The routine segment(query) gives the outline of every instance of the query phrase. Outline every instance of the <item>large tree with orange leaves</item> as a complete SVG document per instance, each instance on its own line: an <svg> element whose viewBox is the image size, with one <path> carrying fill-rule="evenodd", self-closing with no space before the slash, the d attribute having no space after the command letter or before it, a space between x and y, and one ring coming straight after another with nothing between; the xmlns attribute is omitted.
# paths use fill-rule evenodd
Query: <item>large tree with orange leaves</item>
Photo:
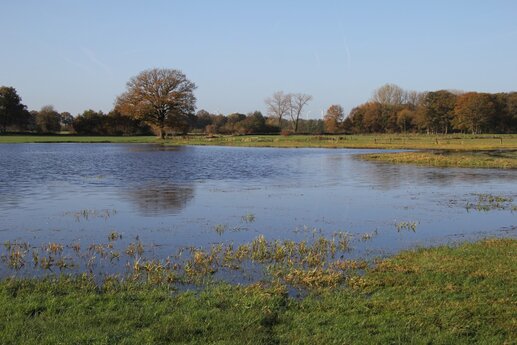
<svg viewBox="0 0 517 345"><path fill-rule="evenodd" d="M166 127L173 127L177 124L183 123L195 110L196 99L193 92L197 86L187 78L181 71L173 69L151 69L142 72L131 79L127 84L127 91L117 98L116 105L116 109L122 113L141 120L158 129L160 137L164 139Z"/></svg>

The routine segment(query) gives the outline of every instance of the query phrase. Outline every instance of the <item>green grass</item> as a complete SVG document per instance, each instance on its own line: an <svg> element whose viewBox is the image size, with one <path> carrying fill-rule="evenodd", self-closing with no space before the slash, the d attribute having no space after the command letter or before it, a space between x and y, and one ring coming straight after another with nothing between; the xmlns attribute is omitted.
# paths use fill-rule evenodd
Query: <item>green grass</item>
<svg viewBox="0 0 517 345"><path fill-rule="evenodd" d="M29 143L155 143L159 141L156 137L152 136L85 136L69 135L63 134L65 135L0 135L0 144Z"/></svg>
<svg viewBox="0 0 517 345"><path fill-rule="evenodd" d="M165 144L182 145L210 145L256 147L310 147L333 148L363 148L396 149L439 149L462 150L492 150L517 149L517 135L480 135L476 136L470 135L432 135L414 134L410 135L394 134L392 135L302 135L282 136L278 135L254 136L219 136L212 138L199 136L179 137L165 141Z"/></svg>
<svg viewBox="0 0 517 345"><path fill-rule="evenodd" d="M307 148L356 148L389 149L439 150L443 152L416 152L392 154L383 154L361 155L363 159L388 162L437 166L502 168L517 168L517 162L517 135L469 135L453 134L449 135L399 134L386 134L382 135L293 135L289 136L273 135L238 136L220 136L208 137L199 135L179 136L173 138L162 140L152 136L92 136L58 135L39 136L33 135L6 135L0 136L0 143L134 143L149 143L167 145L201 145L251 147Z"/></svg>
<svg viewBox="0 0 517 345"><path fill-rule="evenodd" d="M0 338L2 344L201 344L209 343L226 344L390 344L400 343L432 344L513 344L517 338L517 240L497 239L451 247L447 246L404 252L376 264L363 275L349 276L347 287L324 290L301 298L288 297L285 288L275 284L243 286L217 285L207 287L197 292L173 292L165 286L152 286L131 282L109 281L101 287L85 277L49 279L45 280L7 279L0 282Z"/></svg>
<svg viewBox="0 0 517 345"><path fill-rule="evenodd" d="M289 136L273 135L223 136L206 137L198 135L180 136L170 139L163 140L150 136L125 137L58 135L38 136L34 135L0 135L0 143L71 142L80 142L87 143L102 142L125 143L159 143L169 145L207 145L230 146L261 147L314 147L337 148L375 148L398 149L437 149L460 150L492 150L517 149L517 135L465 135L457 134L447 135L403 134L384 134L375 135L293 135Z"/></svg>
<svg viewBox="0 0 517 345"><path fill-rule="evenodd" d="M376 161L400 164L413 164L430 166L449 167L489 168L512 169L517 168L517 151L489 152L460 152L456 151L426 152L418 151L420 152L403 152L397 153L367 154L359 155L358 157L365 160Z"/></svg>

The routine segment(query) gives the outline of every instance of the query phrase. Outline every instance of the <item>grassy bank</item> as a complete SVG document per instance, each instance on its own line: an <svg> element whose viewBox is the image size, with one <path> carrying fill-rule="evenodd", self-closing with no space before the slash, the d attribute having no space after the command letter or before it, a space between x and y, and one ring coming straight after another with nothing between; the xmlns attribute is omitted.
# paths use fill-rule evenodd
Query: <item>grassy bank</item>
<svg viewBox="0 0 517 345"><path fill-rule="evenodd" d="M232 344L331 344L354 343L358 344L391 343L511 344L517 339L517 240L487 240L455 247L442 247L404 252L392 258L378 262L363 275L352 275L346 280L349 286L319 291L301 299L288 297L285 287L271 283L262 285L240 286L218 285L207 287L200 292L172 292L165 286L150 286L133 282L110 281L101 287L86 278L62 278L55 280L37 280L13 279L0 281L0 338L3 344L132 344L209 343Z"/></svg>
<svg viewBox="0 0 517 345"><path fill-rule="evenodd" d="M358 157L365 160L399 164L413 164L429 166L448 167L490 168L513 169L517 168L517 151L489 152L484 151L476 152L460 152L456 151L428 152L403 152L397 153L367 154L359 155Z"/></svg>
<svg viewBox="0 0 517 345"><path fill-rule="evenodd" d="M400 149L438 149L461 150L492 150L517 149L517 135L481 135L477 136L467 135L443 135L439 136L429 135L408 135L396 134L394 135L312 135L272 136L221 136L212 138L200 137L180 137L166 141L167 144L186 145L210 145L256 147L288 147L345 148Z"/></svg>
<svg viewBox="0 0 517 345"><path fill-rule="evenodd" d="M167 145L200 145L223 146L252 147L306 148L354 148L389 149L440 150L444 152L417 152L394 154L382 154L360 155L363 159L375 161L436 166L503 168L517 168L517 156L513 150L517 150L517 135L435 135L413 134L409 135L395 134L393 135L294 135L288 136L272 135L250 136L219 136L209 137L197 135L182 136L161 140L152 136L145 136L125 137L58 135L39 136L25 135L14 135L0 136L0 143L149 143Z"/></svg>
<svg viewBox="0 0 517 345"><path fill-rule="evenodd" d="M0 144L29 143L154 143L159 141L155 136L86 136L68 135L65 134L61 135L0 135Z"/></svg>
<svg viewBox="0 0 517 345"><path fill-rule="evenodd" d="M159 143L171 145L206 145L229 146L260 147L311 147L334 148L424 149L457 150L500 150L517 149L517 135L434 135L414 134L408 135L394 134L392 135L300 135L282 136L278 135L232 136L217 136L213 137L197 136L179 136L171 139L161 140L151 136L129 137L115 137L60 135L38 136L26 135L22 136L12 135L0 136L0 143L52 143L67 142L90 143L100 142L113 143Z"/></svg>

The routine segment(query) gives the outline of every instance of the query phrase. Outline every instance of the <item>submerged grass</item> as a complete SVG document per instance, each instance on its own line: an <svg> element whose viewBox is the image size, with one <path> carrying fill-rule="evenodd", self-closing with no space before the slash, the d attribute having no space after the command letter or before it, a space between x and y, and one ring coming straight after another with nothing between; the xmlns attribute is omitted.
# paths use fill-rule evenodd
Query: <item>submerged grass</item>
<svg viewBox="0 0 517 345"><path fill-rule="evenodd" d="M467 211L474 210L479 211L483 211L487 212L493 210L509 210L513 212L517 210L517 205L513 204L513 198L508 196L487 194L474 194L477 198L477 202L467 202L465 207Z"/></svg>
<svg viewBox="0 0 517 345"><path fill-rule="evenodd" d="M289 297L285 286L274 281L246 286L221 284L211 285L195 292L174 292L168 286L109 278L100 285L86 275L40 279L5 279L0 282L0 338L3 344L53 344L60 343L91 344L166 344L177 343L188 344L209 343L232 344L353 344L423 343L458 344L513 344L517 338L517 239L491 239L455 247L446 246L403 252L391 258L379 261L363 275L357 274L346 279L346 285L313 293L301 298ZM357 265L364 270L366 263L342 261L342 265Z"/></svg>
<svg viewBox="0 0 517 345"><path fill-rule="evenodd" d="M64 215L66 216L70 216L74 217L77 222L81 222L79 221L84 220L86 221L92 218L102 218L106 220L113 216L117 214L117 211L114 209L104 209L100 210L94 209L82 209L84 210L77 211L65 212Z"/></svg>
<svg viewBox="0 0 517 345"><path fill-rule="evenodd" d="M404 152L394 153L366 154L358 155L359 158L366 160L402 164L413 164L430 166L447 167L489 168L512 169L517 168L517 151L483 152L460 152L456 151L424 152L420 151L418 152Z"/></svg>
<svg viewBox="0 0 517 345"><path fill-rule="evenodd" d="M81 246L75 242L69 245L50 243L35 247L26 242L6 242L0 252L0 261L19 276L46 275L54 273L73 274L90 273L96 280L103 280L106 269L119 272L119 277L126 280L152 282L156 284L201 285L208 281L214 281L213 275L219 272L238 277L246 274L245 267L253 266L258 269L254 281L264 278L273 278L278 281L300 289L316 289L334 287L350 274L351 268L346 271L333 263L339 257L345 254L350 248L351 234L338 232L328 238L321 235L297 242L288 240L268 240L262 234L250 242L235 245L231 242L214 243L206 247L182 247L174 254L166 257L153 255L153 245L146 245L137 238L132 242L122 241L122 234L112 230L107 237L109 243L93 243L81 250Z"/></svg>
<svg viewBox="0 0 517 345"><path fill-rule="evenodd" d="M403 221L395 224L397 231L399 232L403 230L409 230L415 232L417 228L418 222L412 221Z"/></svg>

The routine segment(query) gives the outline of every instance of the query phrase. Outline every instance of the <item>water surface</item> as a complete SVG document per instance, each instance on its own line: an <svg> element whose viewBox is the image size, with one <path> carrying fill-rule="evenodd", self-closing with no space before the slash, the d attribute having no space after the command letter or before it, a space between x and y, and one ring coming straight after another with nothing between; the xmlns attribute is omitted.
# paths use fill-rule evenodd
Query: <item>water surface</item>
<svg viewBox="0 0 517 345"><path fill-rule="evenodd" d="M354 158L354 154L376 152L380 150L240 148L222 147L165 147L154 145L112 144L0 144L0 242L25 241L36 247L50 242L87 244L105 242L110 232L118 231L126 242L136 238L152 246L153 256L166 256L184 246L204 246L223 241L246 242L262 234L269 239L303 239L316 231L325 234L346 231L352 234L376 233L370 241L354 241L354 256L391 254L402 249L491 236L515 236L516 215L510 210L477 211L465 209L466 203L476 201L475 192L517 197L517 174L511 170L437 168L367 162ZM417 222L416 231L396 229L400 222ZM215 228L226 230L219 234Z"/></svg>

